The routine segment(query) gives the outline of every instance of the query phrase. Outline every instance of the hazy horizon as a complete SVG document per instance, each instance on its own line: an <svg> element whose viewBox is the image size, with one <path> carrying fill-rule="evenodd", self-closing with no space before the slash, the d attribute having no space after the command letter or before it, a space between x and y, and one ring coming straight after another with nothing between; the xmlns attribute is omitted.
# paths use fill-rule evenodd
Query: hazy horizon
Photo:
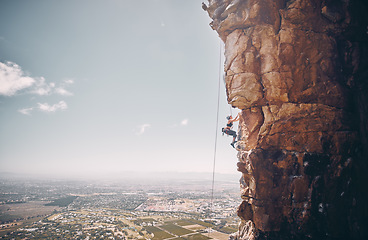
<svg viewBox="0 0 368 240"><path fill-rule="evenodd" d="M213 177L212 172L153 172L139 172L127 171L117 172L113 174L107 174L102 172L94 174L64 174L66 173L58 174L51 174L45 173L41 174L31 173L20 173L8 172L0 171L0 178L34 179L45 180L45 179L66 180L84 180L88 181L111 180L127 180L136 181L140 180L161 181L182 180L195 181L207 181L211 182ZM232 182L238 182L241 176L241 173L236 174L232 173L225 174L219 173L215 173L215 182L229 181Z"/></svg>

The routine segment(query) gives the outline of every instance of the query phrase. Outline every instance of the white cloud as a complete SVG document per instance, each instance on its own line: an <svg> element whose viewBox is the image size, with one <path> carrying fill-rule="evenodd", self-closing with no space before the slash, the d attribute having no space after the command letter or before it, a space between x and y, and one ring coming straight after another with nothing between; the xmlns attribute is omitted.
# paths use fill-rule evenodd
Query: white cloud
<svg viewBox="0 0 368 240"><path fill-rule="evenodd" d="M55 88L55 93L56 93L63 96L71 96L74 94L69 91L65 89L68 86L73 84L74 82L74 80L70 79L65 79L65 81L64 79L60 85L60 87Z"/></svg>
<svg viewBox="0 0 368 240"><path fill-rule="evenodd" d="M63 79L63 84L66 85L70 85L74 83L74 80L72 79L65 79L64 81Z"/></svg>
<svg viewBox="0 0 368 240"><path fill-rule="evenodd" d="M20 92L42 96L57 94L64 96L71 96L74 94L67 90L67 88L74 83L74 79L65 79L57 85L53 82L47 83L44 77L38 77L36 78L28 76L24 73L20 66L15 63L9 61L4 63L0 62L0 95L7 96L13 96ZM18 112L25 115L30 115L33 110L37 109L43 112L54 112L67 109L68 107L65 101L61 101L55 104L51 105L47 103L40 103L35 107L19 109Z"/></svg>
<svg viewBox="0 0 368 240"><path fill-rule="evenodd" d="M55 83L52 82L48 84L42 76L35 84L34 88L29 92L35 94L42 96L50 95L55 87Z"/></svg>
<svg viewBox="0 0 368 240"><path fill-rule="evenodd" d="M42 96L50 95L54 93L64 96L69 96L74 95L69 91L65 89L75 82L71 79L66 79L61 82L60 86L56 87L56 84L52 82L51 83L47 83L44 77L40 77L34 78L26 75L23 71L20 66L12 62L8 62L4 63L0 62L0 95L8 96L12 96L21 90L28 89L28 93L34 94Z"/></svg>
<svg viewBox="0 0 368 240"><path fill-rule="evenodd" d="M65 101L59 101L61 102L51 105L47 103L36 103L39 105L36 107L32 107L28 108L20 109L17 111L25 115L31 115L31 113L35 108L43 112L55 112L59 110L66 110L68 107Z"/></svg>
<svg viewBox="0 0 368 240"><path fill-rule="evenodd" d="M144 124L139 126L138 125L139 131L138 130L137 135L141 135L145 132L147 128L151 127L151 125L149 124Z"/></svg>
<svg viewBox="0 0 368 240"><path fill-rule="evenodd" d="M55 88L55 93L56 93L63 96L71 96L74 94L68 91L62 87L57 87L59 88Z"/></svg>
<svg viewBox="0 0 368 240"><path fill-rule="evenodd" d="M173 124L168 127L172 128L176 128L180 126L187 126L189 122L189 119L183 119L179 124L177 123Z"/></svg>
<svg viewBox="0 0 368 240"><path fill-rule="evenodd" d="M188 124L189 120L187 119L183 119L180 124L183 126L189 125Z"/></svg>
<svg viewBox="0 0 368 240"><path fill-rule="evenodd" d="M40 111L47 112L55 112L59 110L66 110L68 108L66 102L62 101L59 102L59 103L52 105L47 104L49 103L38 103L38 108Z"/></svg>
<svg viewBox="0 0 368 240"><path fill-rule="evenodd" d="M26 108L18 110L18 112L19 112L25 115L30 115L30 114L33 109L33 107L29 108Z"/></svg>
<svg viewBox="0 0 368 240"><path fill-rule="evenodd" d="M18 91L31 87L36 81L36 79L26 76L24 76L24 74L19 65L15 64L16 63L8 62L4 63L0 62L0 95L8 96L12 96L18 92Z"/></svg>

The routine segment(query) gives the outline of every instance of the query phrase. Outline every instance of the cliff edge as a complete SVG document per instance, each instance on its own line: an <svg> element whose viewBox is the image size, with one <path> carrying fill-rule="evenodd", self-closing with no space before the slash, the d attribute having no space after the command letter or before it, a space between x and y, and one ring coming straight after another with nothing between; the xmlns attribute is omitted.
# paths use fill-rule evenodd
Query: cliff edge
<svg viewBox="0 0 368 240"><path fill-rule="evenodd" d="M212 20L211 25L225 44L225 63L224 68L228 103L241 110L239 127L238 158L238 169L242 174L240 181L242 202L237 212L241 220L238 232L232 235L230 239L368 239L368 182L367 178L368 144L368 2L362 0L210 0L203 7Z"/></svg>

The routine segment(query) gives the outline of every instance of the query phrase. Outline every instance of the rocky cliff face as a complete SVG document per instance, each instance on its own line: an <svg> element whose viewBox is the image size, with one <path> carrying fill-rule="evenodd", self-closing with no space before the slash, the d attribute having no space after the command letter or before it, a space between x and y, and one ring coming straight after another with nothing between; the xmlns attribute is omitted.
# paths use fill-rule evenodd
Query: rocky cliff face
<svg viewBox="0 0 368 240"><path fill-rule="evenodd" d="M202 6L213 20L211 26L225 43L225 74L228 103L242 110L239 126L238 159L238 170L243 174L240 181L242 202L237 212L241 220L238 232L231 237L235 239L368 239L367 161L368 131L368 43L368 12L367 1L361 0L210 0Z"/></svg>

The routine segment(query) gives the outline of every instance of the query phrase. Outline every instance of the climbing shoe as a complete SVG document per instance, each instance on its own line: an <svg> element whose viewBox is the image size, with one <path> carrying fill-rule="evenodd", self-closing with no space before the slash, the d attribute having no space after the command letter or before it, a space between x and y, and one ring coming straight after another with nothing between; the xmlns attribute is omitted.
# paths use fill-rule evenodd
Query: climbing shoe
<svg viewBox="0 0 368 240"><path fill-rule="evenodd" d="M230 144L234 149L235 147L235 143L238 141L235 141Z"/></svg>

